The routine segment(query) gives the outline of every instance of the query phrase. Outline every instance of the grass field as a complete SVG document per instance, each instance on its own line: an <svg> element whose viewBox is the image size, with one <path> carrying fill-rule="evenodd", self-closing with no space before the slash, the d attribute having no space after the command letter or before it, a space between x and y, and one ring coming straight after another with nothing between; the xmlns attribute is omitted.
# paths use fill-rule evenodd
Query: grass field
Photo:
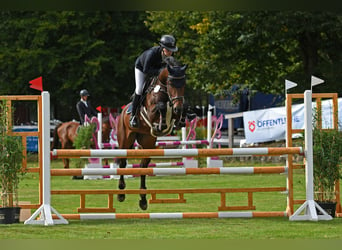
<svg viewBox="0 0 342 250"><path fill-rule="evenodd" d="M201 219L173 219L153 220L147 219L89 220L85 221L69 220L69 225L57 225L46 227L38 225L24 225L23 223L7 225L0 225L0 239L342 239L342 218L336 218L330 221L310 222L312 221L294 222L285 217L279 218L249 218ZM193 188L212 188L223 187L227 188L244 187L278 187L286 185L285 175L273 174L268 175L217 175L167 176L155 176L147 178L147 185L148 189ZM138 204L139 199L138 195L128 195L122 204L114 200L114 205L117 213L165 212L216 212L220 202L220 194L186 194L184 198L188 201L184 204L149 204L147 211L141 211ZM51 189L117 189L117 180L73 180L69 177L52 177L51 184ZM257 211L284 211L286 207L286 195L278 192L258 193L254 195L254 201ZM29 201L33 203L38 203L38 174L27 174L20 185L20 201ZM79 205L79 195L53 195L51 201L53 207L60 213L75 213ZM305 178L302 170L296 170L294 178L295 194L296 199L305 198ZM227 194L228 205L246 205L246 194ZM98 195L90 197L87 206L107 206L107 196ZM126 189L138 189L140 180L136 178L127 178L126 183ZM56 160L51 163L53 168L62 168L61 161ZM226 162L224 166L237 165L252 165L246 163L234 162ZM37 164L33 161L30 166ZM172 198L176 198L174 194Z"/></svg>

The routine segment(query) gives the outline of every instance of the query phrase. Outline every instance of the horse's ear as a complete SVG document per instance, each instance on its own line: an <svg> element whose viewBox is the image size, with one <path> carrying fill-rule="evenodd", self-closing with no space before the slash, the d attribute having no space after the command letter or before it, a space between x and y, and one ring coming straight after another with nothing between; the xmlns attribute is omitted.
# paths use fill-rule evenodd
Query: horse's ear
<svg viewBox="0 0 342 250"><path fill-rule="evenodd" d="M185 71L187 69L188 65L186 64L180 69L183 71Z"/></svg>
<svg viewBox="0 0 342 250"><path fill-rule="evenodd" d="M167 69L170 75L173 75L174 71L174 70L168 63L167 65Z"/></svg>

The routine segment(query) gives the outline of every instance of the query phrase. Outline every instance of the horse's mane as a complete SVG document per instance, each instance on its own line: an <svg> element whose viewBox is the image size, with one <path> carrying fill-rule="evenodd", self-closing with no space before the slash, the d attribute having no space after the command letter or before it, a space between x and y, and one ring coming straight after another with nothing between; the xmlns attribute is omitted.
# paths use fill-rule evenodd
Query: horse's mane
<svg viewBox="0 0 342 250"><path fill-rule="evenodd" d="M164 60L165 63L171 66L181 66L181 63L172 56L168 56L170 57L166 57Z"/></svg>

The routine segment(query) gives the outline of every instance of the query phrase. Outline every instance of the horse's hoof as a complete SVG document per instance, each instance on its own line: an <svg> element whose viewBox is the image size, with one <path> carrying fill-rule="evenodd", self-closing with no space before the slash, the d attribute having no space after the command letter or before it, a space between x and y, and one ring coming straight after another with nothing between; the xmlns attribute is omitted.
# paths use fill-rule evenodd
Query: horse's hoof
<svg viewBox="0 0 342 250"><path fill-rule="evenodd" d="M123 202L125 199L125 194L119 194L117 195L117 199L119 202Z"/></svg>
<svg viewBox="0 0 342 250"><path fill-rule="evenodd" d="M73 175L72 180L82 180L85 178L82 176L74 176Z"/></svg>
<svg viewBox="0 0 342 250"><path fill-rule="evenodd" d="M148 206L147 203L147 201L145 200L140 200L139 203L139 205L142 210L146 210Z"/></svg>

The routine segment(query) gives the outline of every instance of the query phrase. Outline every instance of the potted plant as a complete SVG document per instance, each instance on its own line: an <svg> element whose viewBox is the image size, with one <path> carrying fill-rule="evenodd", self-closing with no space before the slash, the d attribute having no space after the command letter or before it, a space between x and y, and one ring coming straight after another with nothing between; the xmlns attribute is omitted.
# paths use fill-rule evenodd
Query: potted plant
<svg viewBox="0 0 342 250"><path fill-rule="evenodd" d="M321 124L318 119L314 119L313 134L313 150L314 184L315 198L316 202L332 216L335 217L336 205L336 195L340 195L335 192L335 185L341 177L340 166L342 162L342 132L337 129L322 129L319 124Z"/></svg>
<svg viewBox="0 0 342 250"><path fill-rule="evenodd" d="M76 149L89 149L94 146L93 135L95 130L95 126L97 126L93 123L88 124L90 125L84 126L80 126L80 128L75 139L73 144Z"/></svg>
<svg viewBox="0 0 342 250"><path fill-rule="evenodd" d="M8 108L5 100L1 100L0 103L0 181L0 191L1 199L0 218L0 222L8 224L12 223L19 222L19 218L20 208L18 205L18 190L19 182L21 178L25 173L25 169L23 169L22 164L23 156L22 152L23 148L21 138L15 136L11 136L7 133L10 126L8 116Z"/></svg>
<svg viewBox="0 0 342 250"><path fill-rule="evenodd" d="M95 126L97 126L93 123L88 124L90 125L85 126L81 126L73 143L73 146L77 149L89 149L93 147L94 145L93 135L95 130ZM81 169L82 163L84 163L84 159L79 159L78 162L77 167ZM77 179L75 180L82 179L83 179L83 176L73 176L72 179Z"/></svg>

